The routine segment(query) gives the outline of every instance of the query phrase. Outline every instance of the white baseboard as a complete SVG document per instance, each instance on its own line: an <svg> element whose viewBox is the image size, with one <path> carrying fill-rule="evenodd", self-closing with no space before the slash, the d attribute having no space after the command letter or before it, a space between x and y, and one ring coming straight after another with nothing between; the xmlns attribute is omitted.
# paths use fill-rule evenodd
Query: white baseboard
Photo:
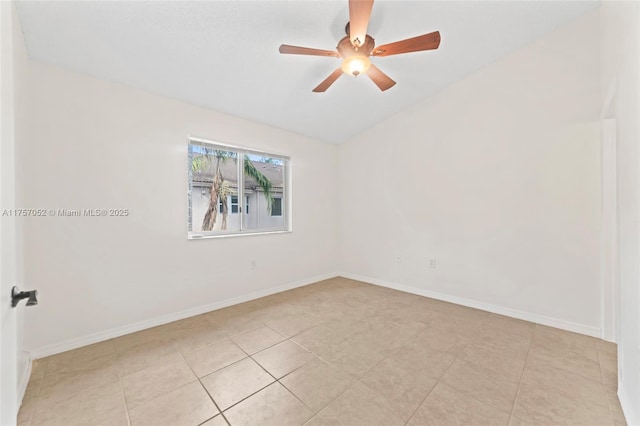
<svg viewBox="0 0 640 426"><path fill-rule="evenodd" d="M330 273L312 277L287 284L216 302L142 321L132 324L95 333L40 347L30 351L30 355L32 359L37 359L107 340L160 325L198 315L230 306L311 284L320 281L336 277L338 273Z"/></svg>
<svg viewBox="0 0 640 426"><path fill-rule="evenodd" d="M19 378L17 393L17 406L19 411L22 404L26 391L27 387L29 383L32 371L32 360L29 356L26 365Z"/></svg>
<svg viewBox="0 0 640 426"><path fill-rule="evenodd" d="M640 426L640 412L637 411L640 407L635 406L626 393L624 383L621 377L619 380L618 392L617 393L623 412L626 421L629 426Z"/></svg>
<svg viewBox="0 0 640 426"><path fill-rule="evenodd" d="M544 325L590 336L600 338L601 334L601 329L597 327L593 327L568 321L499 306L460 297L395 283L378 279L345 272L341 272L339 276L360 281L409 293L427 297L494 313L528 321Z"/></svg>

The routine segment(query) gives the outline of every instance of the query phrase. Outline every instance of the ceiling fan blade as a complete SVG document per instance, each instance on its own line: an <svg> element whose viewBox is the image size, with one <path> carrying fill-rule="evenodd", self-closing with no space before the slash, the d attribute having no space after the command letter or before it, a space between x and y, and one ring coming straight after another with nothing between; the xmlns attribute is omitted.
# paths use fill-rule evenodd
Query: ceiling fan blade
<svg viewBox="0 0 640 426"><path fill-rule="evenodd" d="M375 0L349 0L349 15L350 19L349 24L349 35L351 43L355 46L362 46L365 42L367 33L367 29L374 1Z"/></svg>
<svg viewBox="0 0 640 426"><path fill-rule="evenodd" d="M282 44L279 48L279 52L283 54L290 54L311 55L318 56L337 57L341 57L337 51L333 51L318 49L286 45Z"/></svg>
<svg viewBox="0 0 640 426"><path fill-rule="evenodd" d="M397 83L389 77L373 64L372 63L366 73L371 79L380 89L380 90L384 91L390 88Z"/></svg>
<svg viewBox="0 0 640 426"><path fill-rule="evenodd" d="M418 51L438 49L441 40L439 30L431 33L379 46L372 51L371 56L381 56L381 57Z"/></svg>
<svg viewBox="0 0 640 426"><path fill-rule="evenodd" d="M321 92L325 92L343 73L342 69L339 67L330 75L315 88L314 87L313 92L319 93Z"/></svg>

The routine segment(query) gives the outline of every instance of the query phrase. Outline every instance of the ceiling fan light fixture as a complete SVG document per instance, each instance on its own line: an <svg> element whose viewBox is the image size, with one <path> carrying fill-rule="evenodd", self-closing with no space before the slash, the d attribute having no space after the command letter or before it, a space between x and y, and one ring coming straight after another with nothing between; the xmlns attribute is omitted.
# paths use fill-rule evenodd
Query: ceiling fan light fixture
<svg viewBox="0 0 640 426"><path fill-rule="evenodd" d="M344 59L341 66L342 69L345 74L356 76L367 72L371 64L370 60L367 56L361 55L354 55Z"/></svg>

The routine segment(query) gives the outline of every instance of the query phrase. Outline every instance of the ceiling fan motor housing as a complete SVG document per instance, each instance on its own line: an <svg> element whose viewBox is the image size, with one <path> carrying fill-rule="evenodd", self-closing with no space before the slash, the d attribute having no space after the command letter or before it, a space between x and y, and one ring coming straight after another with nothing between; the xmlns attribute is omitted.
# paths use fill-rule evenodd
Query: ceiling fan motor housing
<svg viewBox="0 0 640 426"><path fill-rule="evenodd" d="M348 58L357 55L369 57L372 51L375 46L375 40L371 36L367 35L365 41L362 46L357 48L353 46L350 40L349 36L342 38L338 44L337 48L336 48L342 58Z"/></svg>

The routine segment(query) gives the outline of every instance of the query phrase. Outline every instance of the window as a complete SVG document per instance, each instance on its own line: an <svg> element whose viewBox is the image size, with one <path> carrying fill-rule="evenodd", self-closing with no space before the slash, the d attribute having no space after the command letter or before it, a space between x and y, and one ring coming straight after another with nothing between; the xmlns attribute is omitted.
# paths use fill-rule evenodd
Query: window
<svg viewBox="0 0 640 426"><path fill-rule="evenodd" d="M275 198L274 197L273 204L271 211L271 216L282 216L282 199L280 198Z"/></svg>
<svg viewBox="0 0 640 426"><path fill-rule="evenodd" d="M236 196L231 196L231 213L234 214L238 214L238 197Z"/></svg>
<svg viewBox="0 0 640 426"><path fill-rule="evenodd" d="M290 200L289 184L290 159L286 156L229 146L195 138L190 138L188 148L188 237L192 239L212 236L233 235L289 231L291 217L287 207Z"/></svg>
<svg viewBox="0 0 640 426"><path fill-rule="evenodd" d="M233 214L237 214L238 212L238 200L237 196L228 196L226 201L227 205L227 206L231 205L231 209L230 213ZM221 197L219 200L219 213L222 214L224 213L224 203ZM209 191L206 192L209 193Z"/></svg>

